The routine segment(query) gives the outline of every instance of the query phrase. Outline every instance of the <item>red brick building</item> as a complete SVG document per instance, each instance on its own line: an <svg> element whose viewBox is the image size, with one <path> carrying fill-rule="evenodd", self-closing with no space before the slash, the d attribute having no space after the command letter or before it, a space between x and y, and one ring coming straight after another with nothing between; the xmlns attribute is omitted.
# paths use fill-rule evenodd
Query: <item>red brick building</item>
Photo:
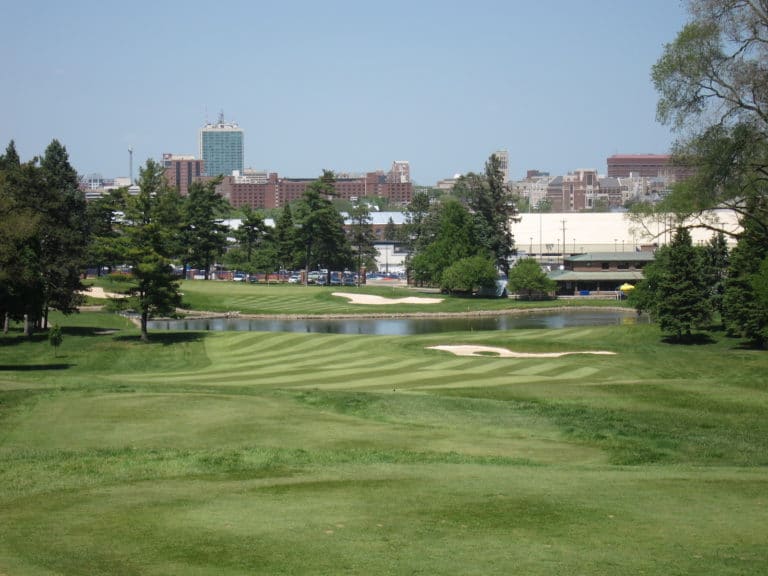
<svg viewBox="0 0 768 576"><path fill-rule="evenodd" d="M165 175L168 182L172 187L176 187L182 195L187 195L189 186L195 179L200 179L204 173L204 168L203 161L196 158L190 155L178 155L167 153L163 153L163 166L165 170Z"/></svg>
<svg viewBox="0 0 768 576"><path fill-rule="evenodd" d="M620 154L608 157L607 161L608 177L625 178L633 174L643 177L652 178L660 177L672 181L680 181L690 176L692 172L691 167L675 165L672 162L672 156L668 154Z"/></svg>
<svg viewBox="0 0 768 576"><path fill-rule="evenodd" d="M277 173L270 173L264 182L256 182L235 176L226 176L216 190L235 207L247 205L255 209L281 208L292 202L301 198L307 186L316 180L315 178L280 178ZM411 201L413 189L412 182L393 181L383 171L367 173L363 176L352 177L338 176L334 186L337 197L348 200L353 200L367 196L374 196L386 198L393 204L404 205Z"/></svg>

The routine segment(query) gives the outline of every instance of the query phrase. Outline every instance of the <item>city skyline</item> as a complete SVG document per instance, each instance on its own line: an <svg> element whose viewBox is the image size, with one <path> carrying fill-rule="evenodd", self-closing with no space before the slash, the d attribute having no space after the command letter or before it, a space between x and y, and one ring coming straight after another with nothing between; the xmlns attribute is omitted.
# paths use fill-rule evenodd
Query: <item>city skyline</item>
<svg viewBox="0 0 768 576"><path fill-rule="evenodd" d="M237 17L211 21L202 2L151 4L140 0L129 6L42 1L33 6L16 2L3 10L13 25L0 39L0 49L12 57L0 73L0 146L14 140L23 160L40 154L54 137L67 147L73 166L82 174L100 173L107 177L128 176L128 146L133 148L134 168L165 153L196 153L197 131L221 112L244 129L245 166L297 177L318 176L325 167L342 173L386 169L393 159L409 160L414 183L429 185L455 174L481 170L490 153L501 148L509 152L509 178L519 179L530 169L563 174L582 167L605 171L605 159L615 153L667 153L674 136L655 121L656 96L650 78L650 68L686 21L681 4L667 0L652 0L641 5L625 0L576 3L557 0L536 4L487 0L471 4L451 1L365 5L349 1L273 3L226 2L226 13Z"/></svg>

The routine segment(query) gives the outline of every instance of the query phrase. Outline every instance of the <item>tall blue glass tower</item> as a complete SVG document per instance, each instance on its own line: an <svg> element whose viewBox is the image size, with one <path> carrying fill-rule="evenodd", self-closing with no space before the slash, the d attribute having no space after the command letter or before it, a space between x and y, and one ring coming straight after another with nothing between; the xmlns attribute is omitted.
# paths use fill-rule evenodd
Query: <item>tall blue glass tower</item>
<svg viewBox="0 0 768 576"><path fill-rule="evenodd" d="M234 170L242 174L244 164L243 131L237 124L225 122L221 113L217 123L204 125L200 130L199 138L200 156L203 161L203 168L207 176L231 175Z"/></svg>

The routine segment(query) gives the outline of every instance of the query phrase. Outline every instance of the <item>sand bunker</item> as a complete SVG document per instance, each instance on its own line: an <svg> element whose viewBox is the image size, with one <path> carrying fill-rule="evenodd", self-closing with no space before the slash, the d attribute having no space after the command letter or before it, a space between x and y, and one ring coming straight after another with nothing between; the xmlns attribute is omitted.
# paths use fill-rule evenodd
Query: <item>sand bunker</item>
<svg viewBox="0 0 768 576"><path fill-rule="evenodd" d="M436 304L442 302L443 298L415 297L393 298L387 298L375 295L335 292L331 295L342 297L349 299L352 304L386 305L389 304Z"/></svg>
<svg viewBox="0 0 768 576"><path fill-rule="evenodd" d="M103 298L101 299L110 298L124 298L127 296L125 294L121 294L115 293L105 292L103 288L94 286L92 286L83 292L87 295L97 298Z"/></svg>
<svg viewBox="0 0 768 576"><path fill-rule="evenodd" d="M484 346L468 345L440 345L427 348L450 352L458 356L492 356L515 358L547 358L560 357L565 355L578 354L609 355L614 355L614 352L606 351L588 351L566 352L532 353L517 352L511 351L505 348Z"/></svg>

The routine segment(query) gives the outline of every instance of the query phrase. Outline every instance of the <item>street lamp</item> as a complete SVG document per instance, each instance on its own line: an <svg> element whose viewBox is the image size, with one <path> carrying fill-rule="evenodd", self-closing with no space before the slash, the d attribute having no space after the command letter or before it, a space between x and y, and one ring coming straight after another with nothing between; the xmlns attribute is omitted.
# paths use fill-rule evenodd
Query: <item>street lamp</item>
<svg viewBox="0 0 768 576"><path fill-rule="evenodd" d="M616 239L614 239L614 251L617 252L617 244L618 240Z"/></svg>

